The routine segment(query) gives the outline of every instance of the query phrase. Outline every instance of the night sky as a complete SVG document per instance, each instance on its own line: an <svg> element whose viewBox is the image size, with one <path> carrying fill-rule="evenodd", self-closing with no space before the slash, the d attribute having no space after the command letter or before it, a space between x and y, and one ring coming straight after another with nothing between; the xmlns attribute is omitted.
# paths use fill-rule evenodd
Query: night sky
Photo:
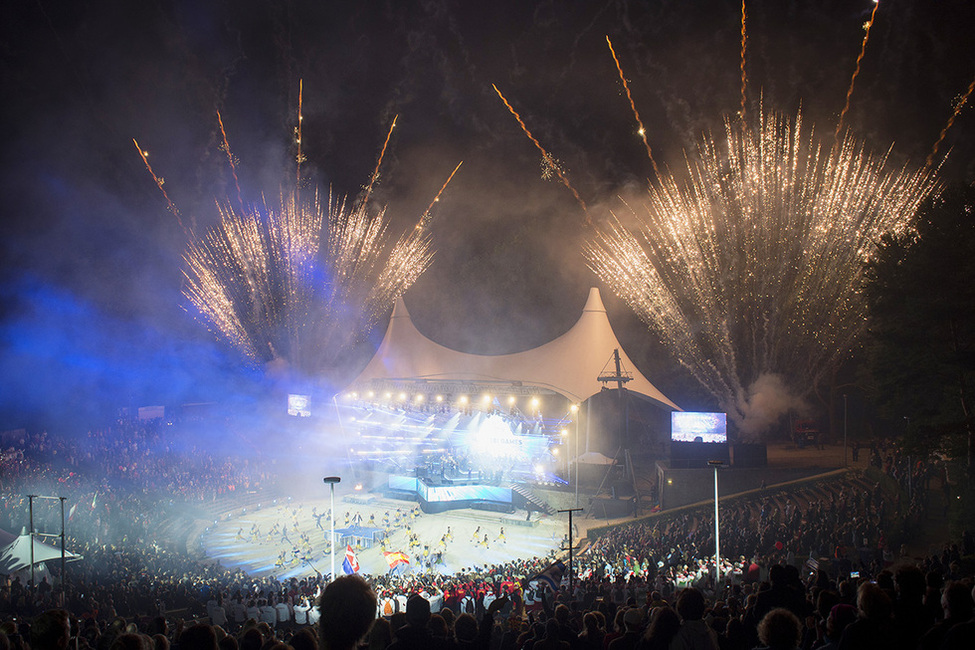
<svg viewBox="0 0 975 650"><path fill-rule="evenodd" d="M435 263L404 298L419 329L444 345L478 353L514 352L540 344L564 332L579 317L589 286L600 286L581 255L585 216L567 188L542 176L541 157L491 88L496 83L546 148L557 158L597 221L640 195L651 169L604 37L612 38L660 167L680 170L703 132L722 129L722 118L739 107L740 4L714 1L501 2L426 2L80 1L27 0L5 3L1 13L3 86L2 241L0 287L0 430L67 416L83 421L120 406L220 400L252 390L260 376L194 319L181 295L181 258L186 239L131 143L137 138L186 221L201 232L218 220L213 201L235 193L217 127L216 112L221 110L247 201L276 196L294 174L293 143L299 79L303 79L305 171L322 190L353 196L367 183L392 118L399 116L371 204L385 206L397 232L413 225L459 160L465 162L434 211ZM967 0L882 0L845 123L874 151L892 149L891 164L921 166L975 74L975 4ZM803 117L825 135L835 128L873 4L868 0L748 1L748 103ZM713 407L626 307L602 287L612 322L629 355L666 395L688 409ZM975 116L970 102L946 138L945 183L975 180ZM336 376L352 378L371 353L367 344Z"/></svg>

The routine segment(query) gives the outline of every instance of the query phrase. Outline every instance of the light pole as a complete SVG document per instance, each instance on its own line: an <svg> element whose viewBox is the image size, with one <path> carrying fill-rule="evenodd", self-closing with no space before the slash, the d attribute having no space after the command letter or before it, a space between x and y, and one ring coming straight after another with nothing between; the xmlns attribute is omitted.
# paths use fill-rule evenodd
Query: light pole
<svg viewBox="0 0 975 650"><path fill-rule="evenodd" d="M848 430L847 407L847 394L843 393L844 405L844 467L848 466L847 458L848 448Z"/></svg>
<svg viewBox="0 0 975 650"><path fill-rule="evenodd" d="M334 496L335 484L341 482L341 478L337 476L324 477L322 481L330 486L330 516L331 534L330 538L331 558L331 566L330 581L335 581L335 528L334 524L335 520L335 507Z"/></svg>
<svg viewBox="0 0 975 650"><path fill-rule="evenodd" d="M579 422L578 418L579 406L576 404L572 404L570 408L575 420L575 470L575 505L578 509L579 503Z"/></svg>
<svg viewBox="0 0 975 650"><path fill-rule="evenodd" d="M720 563L720 547L719 524L719 501L718 478L718 469L725 466L721 460L709 460L708 463L714 469L714 498L715 508L714 512L715 526L715 589L717 589L720 583L721 574Z"/></svg>

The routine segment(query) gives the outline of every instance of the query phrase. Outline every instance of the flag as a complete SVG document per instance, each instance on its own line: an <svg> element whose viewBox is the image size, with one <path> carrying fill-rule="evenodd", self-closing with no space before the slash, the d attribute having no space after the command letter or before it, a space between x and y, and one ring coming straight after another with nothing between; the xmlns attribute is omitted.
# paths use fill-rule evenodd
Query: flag
<svg viewBox="0 0 975 650"><path fill-rule="evenodd" d="M402 552L384 552L383 554L391 570L400 564L410 564L408 556Z"/></svg>
<svg viewBox="0 0 975 650"><path fill-rule="evenodd" d="M359 564L351 545L347 545L347 548L343 565L343 569L346 574L350 574L357 573L359 569Z"/></svg>
<svg viewBox="0 0 975 650"><path fill-rule="evenodd" d="M545 583L551 588L553 592L558 592L562 577L566 569L565 564L561 561L556 561L532 579Z"/></svg>
<svg viewBox="0 0 975 650"><path fill-rule="evenodd" d="M91 505L91 510L93 510L96 508L97 498L97 491L96 491L93 497Z"/></svg>
<svg viewBox="0 0 975 650"><path fill-rule="evenodd" d="M76 504L71 507L69 511L68 519L69 523L72 520L77 509L77 504Z"/></svg>

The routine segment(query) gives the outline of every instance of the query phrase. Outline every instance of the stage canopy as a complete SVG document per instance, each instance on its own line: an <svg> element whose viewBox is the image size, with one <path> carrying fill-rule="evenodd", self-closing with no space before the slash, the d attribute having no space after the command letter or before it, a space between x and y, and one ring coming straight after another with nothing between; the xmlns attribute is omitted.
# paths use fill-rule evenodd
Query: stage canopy
<svg viewBox="0 0 975 650"><path fill-rule="evenodd" d="M33 541L34 563L35 567L46 562L57 561L61 559L61 548L46 544L35 538L33 540L27 532L15 537L1 530L0 543L4 544L0 550L0 574L12 574L30 568L31 564L31 546ZM81 556L65 551L65 561L81 560Z"/></svg>
<svg viewBox="0 0 975 650"><path fill-rule="evenodd" d="M414 325L402 299L397 300L384 338L376 353L363 371L350 386L350 390L363 389L374 383L403 381L412 382L435 382L506 383L515 386L531 386L554 391L579 404L601 390L604 385L597 378L607 372L616 373L612 362L614 350L619 350L622 368L630 379L624 387L669 410L681 409L659 391L635 366L622 349L608 319L607 313L597 288L591 288L581 318L565 334L536 348L518 353L499 355L478 355L456 351L436 343L419 332ZM608 387L615 388L615 382L611 382Z"/></svg>

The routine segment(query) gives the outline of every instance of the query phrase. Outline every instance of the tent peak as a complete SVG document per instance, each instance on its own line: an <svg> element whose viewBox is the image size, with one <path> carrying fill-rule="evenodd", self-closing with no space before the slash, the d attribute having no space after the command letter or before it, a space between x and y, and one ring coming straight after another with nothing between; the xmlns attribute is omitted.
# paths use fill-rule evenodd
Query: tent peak
<svg viewBox="0 0 975 650"><path fill-rule="evenodd" d="M598 287L590 287L589 294L586 303L583 309L583 313L590 312L599 312L606 313L605 307L601 299L600 293Z"/></svg>

